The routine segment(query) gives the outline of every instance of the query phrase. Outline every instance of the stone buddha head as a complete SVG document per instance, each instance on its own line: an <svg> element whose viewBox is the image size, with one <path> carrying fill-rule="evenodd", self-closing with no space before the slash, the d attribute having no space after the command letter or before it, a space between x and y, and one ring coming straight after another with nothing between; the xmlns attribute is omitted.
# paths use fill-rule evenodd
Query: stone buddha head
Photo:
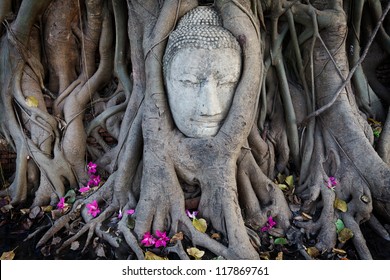
<svg viewBox="0 0 390 280"><path fill-rule="evenodd" d="M169 104L173 119L178 129L185 135L192 138L201 138L215 136L221 127L230 109L235 91L241 72L241 49L235 37L226 29L222 27L222 21L216 10L209 6L199 6L182 17L176 28L170 35L164 57L164 77Z"/></svg>

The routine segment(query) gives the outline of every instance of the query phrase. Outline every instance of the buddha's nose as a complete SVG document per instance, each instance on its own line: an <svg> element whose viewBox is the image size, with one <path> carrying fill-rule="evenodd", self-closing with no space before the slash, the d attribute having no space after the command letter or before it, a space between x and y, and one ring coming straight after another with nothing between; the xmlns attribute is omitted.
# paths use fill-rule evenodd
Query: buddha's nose
<svg viewBox="0 0 390 280"><path fill-rule="evenodd" d="M222 113L222 110L221 105L218 98L217 85L217 81L214 79L209 79L202 84L200 91L200 97L199 108L198 108L201 116L214 116Z"/></svg>

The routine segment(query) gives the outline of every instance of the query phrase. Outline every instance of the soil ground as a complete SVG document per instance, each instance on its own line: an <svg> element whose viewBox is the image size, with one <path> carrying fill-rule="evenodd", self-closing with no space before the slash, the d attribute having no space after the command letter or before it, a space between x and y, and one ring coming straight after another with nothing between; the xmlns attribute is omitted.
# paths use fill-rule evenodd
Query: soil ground
<svg viewBox="0 0 390 280"><path fill-rule="evenodd" d="M58 253L56 251L64 240L74 233L71 232L78 229L68 229L63 231L54 238L52 243L42 248L35 248L36 243L52 223L51 215L42 211L35 213L23 214L21 210L14 208L4 212L0 212L0 256L4 252L14 251L15 255L14 259L21 260L50 260L54 259L71 260L79 260L84 259L88 260L103 259L131 259L135 258L130 249L125 247L115 250L103 241L96 237L87 248L83 251L86 234L72 248L68 248ZM295 246L283 245L271 245L268 235L260 234L262 245L260 249L262 259L272 259L281 258L285 260L300 260L304 258ZM369 225L363 224L361 227L366 238L368 246L374 259L379 260L390 260L390 242L383 239L370 229ZM333 260L344 259L357 260L358 257L351 241L348 241L342 249L347 253L343 255L335 253L325 253L317 257L317 259ZM308 248L315 244L315 239L303 239L304 246ZM211 259L214 257L211 253L207 252L203 259ZM167 257L174 260L176 257L172 255ZM3 206L6 203L3 198L2 202Z"/></svg>

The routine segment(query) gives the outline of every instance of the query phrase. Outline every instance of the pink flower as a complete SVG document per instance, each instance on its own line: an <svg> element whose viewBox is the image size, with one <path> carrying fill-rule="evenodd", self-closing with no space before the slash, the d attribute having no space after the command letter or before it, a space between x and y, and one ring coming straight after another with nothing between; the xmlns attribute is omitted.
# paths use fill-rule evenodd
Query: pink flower
<svg viewBox="0 0 390 280"><path fill-rule="evenodd" d="M272 227L276 226L276 223L273 219L271 215L269 218L268 216L268 224L270 228L274 228Z"/></svg>
<svg viewBox="0 0 390 280"><path fill-rule="evenodd" d="M65 201L65 197L61 197L63 198L60 198L60 200L57 205L57 208L63 210L66 205Z"/></svg>
<svg viewBox="0 0 390 280"><path fill-rule="evenodd" d="M87 165L88 174L95 174L96 172L97 164L93 163L94 162L89 162Z"/></svg>
<svg viewBox="0 0 390 280"><path fill-rule="evenodd" d="M90 189L89 185L85 186L87 187L83 187L79 189L79 192L82 193L88 192Z"/></svg>
<svg viewBox="0 0 390 280"><path fill-rule="evenodd" d="M327 182L327 187L330 189L334 189L338 182L337 181L335 177L331 176L331 178L330 176Z"/></svg>
<svg viewBox="0 0 390 280"><path fill-rule="evenodd" d="M100 213L100 209L98 208L98 204L96 200L93 201L93 202L86 205L86 206L88 209L88 214L90 214L94 217L95 217Z"/></svg>
<svg viewBox="0 0 390 280"><path fill-rule="evenodd" d="M101 180L99 175L95 176L96 175L91 175L90 179L87 184L87 186L93 185L94 186L98 186Z"/></svg>
<svg viewBox="0 0 390 280"><path fill-rule="evenodd" d="M269 230L276 226L276 222L273 220L272 216L269 216L268 219L267 225L261 228L261 231L264 232Z"/></svg>
<svg viewBox="0 0 390 280"><path fill-rule="evenodd" d="M135 213L135 210L134 209L130 209L126 211L127 216L128 215L131 215ZM118 217L120 220L123 216L122 210L120 209L119 212Z"/></svg>
<svg viewBox="0 0 390 280"><path fill-rule="evenodd" d="M186 213L189 218L196 219L196 217L198 213L198 211L193 211L192 213L188 210L186 210Z"/></svg>
<svg viewBox="0 0 390 280"><path fill-rule="evenodd" d="M149 247L155 244L156 243L156 239L152 234L151 236L150 232L146 232L144 235L142 240L141 243L147 247Z"/></svg>
<svg viewBox="0 0 390 280"><path fill-rule="evenodd" d="M159 239L155 242L155 246L156 248L161 247L166 247L167 243L170 239L166 236L166 232L160 232L158 229L156 232L157 237L159 237Z"/></svg>

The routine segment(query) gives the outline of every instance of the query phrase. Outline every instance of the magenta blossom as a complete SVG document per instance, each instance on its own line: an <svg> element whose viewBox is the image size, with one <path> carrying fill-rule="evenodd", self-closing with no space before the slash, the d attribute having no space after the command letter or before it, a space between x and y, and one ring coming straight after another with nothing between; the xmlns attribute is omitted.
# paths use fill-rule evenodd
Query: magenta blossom
<svg viewBox="0 0 390 280"><path fill-rule="evenodd" d="M156 243L156 239L152 234L151 236L150 232L146 232L144 235L142 240L141 243L147 247L149 247L155 244Z"/></svg>
<svg viewBox="0 0 390 280"><path fill-rule="evenodd" d="M269 216L268 219L267 225L261 228L261 231L264 232L269 230L275 227L276 226L276 222L273 220L272 216Z"/></svg>
<svg viewBox="0 0 390 280"><path fill-rule="evenodd" d="M64 209L66 205L65 201L65 197L61 197L63 198L60 198L60 200L57 205L57 208L62 210Z"/></svg>
<svg viewBox="0 0 390 280"><path fill-rule="evenodd" d="M327 182L327 187L330 189L334 189L337 184L337 181L335 177L331 176L331 178L330 176Z"/></svg>
<svg viewBox="0 0 390 280"><path fill-rule="evenodd" d="M90 189L89 185L85 186L87 187L83 187L79 189L79 192L82 193L88 192Z"/></svg>
<svg viewBox="0 0 390 280"><path fill-rule="evenodd" d="M187 208L186 212L187 216L192 219L196 219L196 217L198 213L198 211L194 211L191 213Z"/></svg>
<svg viewBox="0 0 390 280"><path fill-rule="evenodd" d="M128 215L131 215L135 213L135 210L134 209L130 209L126 211L127 216ZM119 212L118 217L120 220L123 216L122 210L120 209Z"/></svg>
<svg viewBox="0 0 390 280"><path fill-rule="evenodd" d="M94 162L89 162L87 165L88 174L95 174L96 172L97 164L93 163Z"/></svg>
<svg viewBox="0 0 390 280"><path fill-rule="evenodd" d="M167 243L170 239L166 236L166 232L160 232L158 229L156 232L157 237L159 237L159 239L155 242L155 246L156 248L161 247L166 247Z"/></svg>
<svg viewBox="0 0 390 280"><path fill-rule="evenodd" d="M87 186L98 186L101 180L99 175L95 176L96 175L91 175L90 179L87 184Z"/></svg>
<svg viewBox="0 0 390 280"><path fill-rule="evenodd" d="M96 200L93 201L93 202L86 205L86 206L88 209L88 214L93 215L91 216L96 217L100 212L100 208L99 210L98 204Z"/></svg>

